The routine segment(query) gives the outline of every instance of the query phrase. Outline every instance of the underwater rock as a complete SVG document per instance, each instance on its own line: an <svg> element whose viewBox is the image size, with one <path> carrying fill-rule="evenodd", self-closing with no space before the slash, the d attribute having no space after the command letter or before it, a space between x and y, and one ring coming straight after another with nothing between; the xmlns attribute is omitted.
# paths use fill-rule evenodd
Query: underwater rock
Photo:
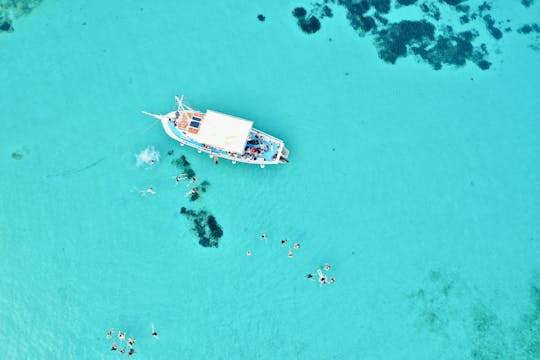
<svg viewBox="0 0 540 360"><path fill-rule="evenodd" d="M21 160L23 157L24 156L22 152L16 151L11 154L11 158L15 160Z"/></svg>
<svg viewBox="0 0 540 360"><path fill-rule="evenodd" d="M306 19L307 18L298 19L298 23L300 27L305 33L310 34L316 33L316 32L320 30L321 26L321 24L319 20L314 16L311 16Z"/></svg>
<svg viewBox="0 0 540 360"><path fill-rule="evenodd" d="M2 20L0 17L0 31L9 32L13 32L14 30L14 29L10 20Z"/></svg>
<svg viewBox="0 0 540 360"><path fill-rule="evenodd" d="M41 4L42 0L0 0L0 32L14 32L13 20L18 18L22 16L29 15L32 11L35 8Z"/></svg>
<svg viewBox="0 0 540 360"><path fill-rule="evenodd" d="M418 0L397 0L397 3L404 6L412 5Z"/></svg>
<svg viewBox="0 0 540 360"><path fill-rule="evenodd" d="M521 0L522 5L526 7L530 7L534 2L534 0Z"/></svg>
<svg viewBox="0 0 540 360"><path fill-rule="evenodd" d="M457 6L458 5L464 1L466 0L442 0L449 5L453 6Z"/></svg>
<svg viewBox="0 0 540 360"><path fill-rule="evenodd" d="M186 159L185 155L181 155L180 157L171 161L171 164L176 166L176 168L181 170L186 176L189 179L194 178L196 175L195 171L191 168L191 166L190 162Z"/></svg>
<svg viewBox="0 0 540 360"><path fill-rule="evenodd" d="M312 34L320 30L321 24L318 18L313 15L307 15L307 10L302 7L298 7L293 10L293 16L297 19L297 23L303 32L308 34Z"/></svg>
<svg viewBox="0 0 540 360"><path fill-rule="evenodd" d="M180 157L171 161L171 164L175 165L178 169L183 169L181 168L189 167L190 165L189 160L188 162L185 156L186 155L181 155Z"/></svg>
<svg viewBox="0 0 540 360"><path fill-rule="evenodd" d="M199 238L199 244L204 247L213 247L217 248L219 245L219 240L223 235L223 231L221 227L217 222L214 216L203 210L196 211L187 209L183 206L179 212L192 221L193 227L192 229L196 232Z"/></svg>
<svg viewBox="0 0 540 360"><path fill-rule="evenodd" d="M293 10L293 16L298 19L304 18L307 14L307 10L305 8L301 7L298 7Z"/></svg>
<svg viewBox="0 0 540 360"><path fill-rule="evenodd" d="M385 61L394 64L399 57L405 57L407 54L407 48L413 46L420 48L425 48L434 38L435 26L425 20L415 21L404 20L398 23L390 24L387 28L382 30L377 33L375 41L378 51L379 57Z"/></svg>
<svg viewBox="0 0 540 360"><path fill-rule="evenodd" d="M266 21L265 20L265 16L262 14L258 14L257 17L258 20L262 22Z"/></svg>
<svg viewBox="0 0 540 360"><path fill-rule="evenodd" d="M521 26L517 31L522 34L528 34L532 32L540 33L540 25L536 24L527 24L522 26Z"/></svg>
<svg viewBox="0 0 540 360"><path fill-rule="evenodd" d="M201 185L201 190L202 192L206 192L207 188L211 185L210 184L208 181L204 180L205 181L201 182L200 187Z"/></svg>
<svg viewBox="0 0 540 360"><path fill-rule="evenodd" d="M501 30L496 27L495 26L495 20L489 15L485 15L483 18L486 24L486 27L491 35L497 40L501 39L503 35Z"/></svg>

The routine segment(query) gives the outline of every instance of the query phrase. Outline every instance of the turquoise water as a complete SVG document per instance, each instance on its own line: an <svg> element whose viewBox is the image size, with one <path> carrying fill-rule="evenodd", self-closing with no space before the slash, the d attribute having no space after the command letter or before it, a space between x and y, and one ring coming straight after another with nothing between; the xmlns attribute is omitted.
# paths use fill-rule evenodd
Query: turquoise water
<svg viewBox="0 0 540 360"><path fill-rule="evenodd" d="M308 2L219 1L159 1L161 2L45 1L30 13L13 19L14 32L0 32L0 170L0 357L7 359L113 359L122 355L109 350L113 341L105 338L110 327L137 338L135 359L538 359L540 352L540 272L539 114L540 72L537 33L518 34L517 27L538 21L540 3L525 7L518 1L493 1L492 16L514 28L497 41L481 30L479 42L488 44L491 67L487 71L468 60L464 66L444 66L439 70L413 56L400 57L394 65L379 59L372 36L361 37L349 26L344 6L332 5L333 17L321 19L322 28L311 36L301 31L291 13L295 6L310 6ZM256 127L284 140L291 152L289 164L267 168L225 162L215 166L208 156L177 145L142 110L165 113L174 107L174 94L187 94L193 108L211 109L254 120ZM191 221L179 213L181 207L210 212L224 231L217 248L201 247ZM184 154L199 179L211 183L200 199L192 202L183 195L190 188L173 180L179 171L172 162ZM153 167L137 167L135 155L150 145L160 152L161 161ZM328 261L336 283L322 286L305 278ZM290 260L279 241L283 238L302 244ZM414 8L400 8L387 17L417 16ZM155 324L160 339L151 338L151 324ZM439 3L443 17L451 11ZM150 186L157 194L140 194Z"/></svg>

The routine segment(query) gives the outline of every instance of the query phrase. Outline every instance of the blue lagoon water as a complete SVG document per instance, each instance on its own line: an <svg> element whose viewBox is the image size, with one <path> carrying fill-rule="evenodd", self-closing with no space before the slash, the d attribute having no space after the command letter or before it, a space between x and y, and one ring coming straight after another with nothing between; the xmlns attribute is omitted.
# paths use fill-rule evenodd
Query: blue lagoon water
<svg viewBox="0 0 540 360"><path fill-rule="evenodd" d="M126 342L106 338L107 329L123 330L136 339L134 359L538 359L540 355L540 121L539 2L527 1L459 1L369 1L369 10L345 2L192 1L1 1L0 15L0 357L4 359L111 359L128 356L110 350L113 341L123 348ZM141 114L142 109L158 113L173 110L175 94L187 94L193 108L211 109L254 120L257 128L283 139L291 152L289 165L262 168L223 161L216 167L207 156L174 143L154 120ZM181 154L207 188L195 202L183 195L190 188L174 182ZM218 247L202 247L194 223L214 216L224 236L211 239ZM151 145L160 153L160 162L153 166L136 166L136 155ZM327 263L337 282L323 286L305 277ZM302 245L289 259L286 252L295 241ZM151 324L155 325L160 339L151 338ZM179 213L183 206L194 216ZM151 186L157 194L144 193Z"/></svg>

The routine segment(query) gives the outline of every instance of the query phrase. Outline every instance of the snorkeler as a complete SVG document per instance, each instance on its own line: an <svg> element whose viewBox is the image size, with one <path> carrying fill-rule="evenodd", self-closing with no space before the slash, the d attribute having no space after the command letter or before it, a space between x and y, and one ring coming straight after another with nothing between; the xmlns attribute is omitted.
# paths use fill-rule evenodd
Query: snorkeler
<svg viewBox="0 0 540 360"><path fill-rule="evenodd" d="M300 248L300 244L299 243L295 243L293 246L294 249L299 249Z"/></svg>
<svg viewBox="0 0 540 360"><path fill-rule="evenodd" d="M110 329L107 333L107 334L106 338L109 339L111 339L114 331L114 329Z"/></svg>
<svg viewBox="0 0 540 360"><path fill-rule="evenodd" d="M119 331L118 336L119 340L121 341L125 340L125 332L123 332Z"/></svg>
<svg viewBox="0 0 540 360"><path fill-rule="evenodd" d="M112 344L111 351L115 351L119 348L118 347L116 344Z"/></svg>
<svg viewBox="0 0 540 360"><path fill-rule="evenodd" d="M197 187L193 187L192 189L185 194L185 198L186 197L195 193L199 190L198 189Z"/></svg>
<svg viewBox="0 0 540 360"><path fill-rule="evenodd" d="M329 271L331 269L331 265L327 263L326 263L323 268L324 268L325 271Z"/></svg>
<svg viewBox="0 0 540 360"><path fill-rule="evenodd" d="M152 326L152 336L157 339L158 337L158 333L156 332L154 328L154 324L150 325Z"/></svg>
<svg viewBox="0 0 540 360"><path fill-rule="evenodd" d="M147 194L155 195L156 193L156 191L151 187L147 188L149 189L144 190L140 190L141 195L144 196Z"/></svg>
<svg viewBox="0 0 540 360"><path fill-rule="evenodd" d="M177 186L179 182L183 180L187 179L187 175L183 173L181 174L180 174L175 177L176 183Z"/></svg>
<svg viewBox="0 0 540 360"><path fill-rule="evenodd" d="M130 337L128 341L128 344L131 349L133 345L136 341L135 339Z"/></svg>
<svg viewBox="0 0 540 360"><path fill-rule="evenodd" d="M292 258L293 257L293 253L291 249L289 249L288 254L288 258Z"/></svg>
<svg viewBox="0 0 540 360"><path fill-rule="evenodd" d="M319 277L319 280L321 287L322 285L327 283L326 277L323 273L322 270L318 269L317 268L317 273Z"/></svg>
<svg viewBox="0 0 540 360"><path fill-rule="evenodd" d="M124 349L120 350L120 353L123 354L125 353L126 349L127 348L122 348Z"/></svg>
<svg viewBox="0 0 540 360"><path fill-rule="evenodd" d="M282 241L281 239L281 243L282 247L285 247L287 244L287 240L283 239Z"/></svg>
<svg viewBox="0 0 540 360"><path fill-rule="evenodd" d="M331 277L329 280L330 283L334 283L336 279L334 278L336 277Z"/></svg>
<svg viewBox="0 0 540 360"><path fill-rule="evenodd" d="M186 187L190 186L190 183L194 183L197 182L197 178L195 177L191 178L191 181L187 183L189 184L186 185Z"/></svg>
<svg viewBox="0 0 540 360"><path fill-rule="evenodd" d="M306 277L307 278L311 280L313 280L313 276L314 278L313 274L309 273L311 274L307 274Z"/></svg>
<svg viewBox="0 0 540 360"><path fill-rule="evenodd" d="M246 253L247 256L251 256L252 255L252 251L251 250L247 250Z"/></svg>
<svg viewBox="0 0 540 360"><path fill-rule="evenodd" d="M264 238L266 240L267 239L267 235L265 234L266 233L262 234L261 238L262 237L263 240Z"/></svg>
<svg viewBox="0 0 540 360"><path fill-rule="evenodd" d="M136 351L132 348L131 348L128 354L128 356L130 356L134 354L135 352Z"/></svg>

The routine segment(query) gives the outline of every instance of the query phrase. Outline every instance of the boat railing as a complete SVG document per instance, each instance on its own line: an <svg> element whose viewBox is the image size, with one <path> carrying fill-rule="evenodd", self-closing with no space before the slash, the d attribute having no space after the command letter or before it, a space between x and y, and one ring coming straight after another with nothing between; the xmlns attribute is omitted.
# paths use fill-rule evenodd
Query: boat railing
<svg viewBox="0 0 540 360"><path fill-rule="evenodd" d="M263 132L253 129L255 131L260 134L263 134L279 144L279 147L277 153L276 160L267 161L262 157L257 158L256 160L252 160L243 158L242 154L235 154L232 156L222 152L222 149L218 152L208 148L202 145L180 138L178 139L182 146L187 145L196 149L199 153L203 152L209 154L211 159L215 155L225 159L231 160L234 164L237 161L249 163L260 164L278 164L282 149L284 145L283 141L272 136L263 133Z"/></svg>

